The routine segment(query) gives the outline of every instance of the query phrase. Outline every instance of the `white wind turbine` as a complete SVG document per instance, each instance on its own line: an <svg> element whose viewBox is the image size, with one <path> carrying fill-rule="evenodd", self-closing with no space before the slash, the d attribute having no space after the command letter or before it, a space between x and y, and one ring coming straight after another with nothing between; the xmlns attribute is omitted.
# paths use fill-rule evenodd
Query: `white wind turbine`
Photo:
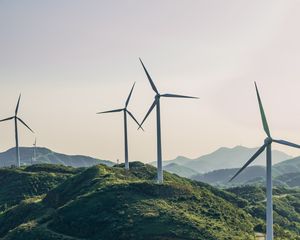
<svg viewBox="0 0 300 240"><path fill-rule="evenodd" d="M0 122L8 121L13 119L15 124L15 132L16 150L16 159L17 165L19 168L21 164L20 159L19 145L18 130L18 121L20 122L33 133L34 133L32 129L20 118L16 115L18 115L18 111L21 97L21 95L20 93L18 100L15 111L15 115L11 117L4 119L0 120Z"/></svg>
<svg viewBox="0 0 300 240"><path fill-rule="evenodd" d="M156 93L154 101L142 122L141 127L145 121L154 108L155 106L156 108L156 114L157 134L157 179L158 183L163 183L163 177L162 158L162 154L161 133L161 128L160 107L160 98L162 97L175 98L189 98L198 99L197 97L193 97L174 94L160 94L148 72L141 59L140 60L140 61L149 81L152 88L155 93Z"/></svg>
<svg viewBox="0 0 300 240"><path fill-rule="evenodd" d="M262 122L264 130L267 136L263 144L258 150L246 163L230 180L231 181L237 177L246 167L250 164L266 149L266 167L267 165L266 174L266 193L267 197L266 216L266 224L267 240L273 240L273 213L272 190L272 152L271 147L273 142L280 144L285 145L296 148L300 148L300 145L295 144L284 140L276 140L272 138L270 132L265 113L263 107L262 103L256 83L255 84L256 92L259 105Z"/></svg>
<svg viewBox="0 0 300 240"><path fill-rule="evenodd" d="M135 86L135 83L134 83L127 99L124 108L113 110L102 112L97 113L97 114L110 113L119 112L123 112L124 116L124 133L125 157L125 169L129 170L129 165L128 148L128 139L127 120L127 114L134 120L139 127L141 127L141 126L132 113L127 109L129 102L131 98L132 93Z"/></svg>

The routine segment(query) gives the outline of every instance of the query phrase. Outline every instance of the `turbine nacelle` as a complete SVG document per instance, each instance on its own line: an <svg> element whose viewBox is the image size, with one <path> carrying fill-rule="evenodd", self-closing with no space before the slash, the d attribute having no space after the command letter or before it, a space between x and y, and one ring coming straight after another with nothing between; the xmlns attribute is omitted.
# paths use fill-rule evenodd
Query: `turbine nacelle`
<svg viewBox="0 0 300 240"><path fill-rule="evenodd" d="M21 94L20 94L18 99L15 111L15 115L11 117L0 120L0 122L2 122L12 120L18 121L20 122L28 129L33 133L35 132L20 118L18 116L19 105L20 105Z"/></svg>
<svg viewBox="0 0 300 240"><path fill-rule="evenodd" d="M271 137L267 137L264 141L264 144L267 145L268 145L272 144L273 140Z"/></svg>

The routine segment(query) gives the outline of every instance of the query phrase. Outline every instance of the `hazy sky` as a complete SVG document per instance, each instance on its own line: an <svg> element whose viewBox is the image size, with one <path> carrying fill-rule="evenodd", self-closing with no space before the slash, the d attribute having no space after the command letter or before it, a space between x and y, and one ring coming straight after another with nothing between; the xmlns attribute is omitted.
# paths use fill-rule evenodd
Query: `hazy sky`
<svg viewBox="0 0 300 240"><path fill-rule="evenodd" d="M136 80L136 88L129 107L139 120L143 118L153 100L154 95L138 60L141 56L160 91L198 96L200 100L162 99L162 127L164 159L172 159L181 154L193 158L210 152L222 146L232 147L239 145L253 147L261 145L265 136L262 129L253 81L258 83L273 136L300 143L300 27L300 1L296 0L246 0L159 0L82 1L77 0L29 1L0 0L0 117L7 117L13 114L19 92L23 92L19 115L36 131L39 145L48 147L56 151L72 154L85 154L104 159L123 160L123 117L121 113L102 115L94 114L99 111L123 107L132 84ZM135 123L129 120L130 159L148 161L156 159L155 113L145 123L145 132L137 132ZM14 146L13 122L0 124L0 152ZM30 146L33 142L34 136L24 128L20 127L20 145ZM300 155L300 151L277 146L273 147L295 156Z"/></svg>

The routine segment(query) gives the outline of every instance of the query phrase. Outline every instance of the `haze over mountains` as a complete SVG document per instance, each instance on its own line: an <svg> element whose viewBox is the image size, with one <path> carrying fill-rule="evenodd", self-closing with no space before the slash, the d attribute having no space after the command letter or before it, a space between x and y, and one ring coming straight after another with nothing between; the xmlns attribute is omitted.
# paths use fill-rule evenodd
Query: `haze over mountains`
<svg viewBox="0 0 300 240"><path fill-rule="evenodd" d="M184 157L177 157L176 159L168 161L164 161L164 165L168 165L170 163L176 163L184 166L194 170L200 173L204 173L219 169L232 168L238 168L242 166L259 148L249 148L241 146L235 146L237 147L230 148L223 147L209 154L200 157L195 159L191 159ZM273 157L273 165L282 161L293 158L292 157L280 151L274 150L272 151ZM254 164L264 166L265 164L265 156L261 155Z"/></svg>
<svg viewBox="0 0 300 240"><path fill-rule="evenodd" d="M181 176L217 186L227 187L245 184L250 184L263 183L265 178L265 167L260 165L264 165L264 154L260 157L255 165L248 168L234 181L230 183L227 182L236 172L250 157L257 149L238 146L233 148L227 148L223 147L209 154L200 157L196 159L191 159L180 156L173 160L164 161L164 170ZM107 160L103 160L81 155L69 155L58 153L46 148L37 147L37 159L32 164L48 163L49 164L61 164L66 166L79 167L89 167L100 164L104 164L108 166L112 166L116 163ZM275 150L273 152L274 161L273 176L278 177L282 175L296 172L300 172L300 157L291 159L291 156L279 151ZM15 164L15 147L4 152L0 153L0 167L10 166ZM33 151L33 147L20 147L21 165L31 165ZM285 181L280 180L276 183L294 182L290 185L298 184L294 180L297 176L284 175ZM151 164L156 166L156 162Z"/></svg>
<svg viewBox="0 0 300 240"><path fill-rule="evenodd" d="M200 173L202 174L217 170L237 168L241 167L253 154L258 148L249 148L241 146L237 146L233 148L229 148L223 147L209 154L201 156L195 159L191 159L181 156L180 156L173 160L163 161L164 170L186 177L190 177L193 175ZM108 160L103 160L81 155L70 155L59 153L43 147L37 147L37 158L35 163L44 163L61 164L74 167L88 167L102 163L109 166L116 164ZM15 165L15 148L12 148L4 152L0 153L0 167ZM33 147L21 147L20 149L21 161L22 165L31 165L33 153ZM282 152L273 149L273 164L279 163L292 158L292 157ZM254 164L264 166L265 164L265 159L262 154ZM156 162L152 162L152 166L156 166ZM287 168L284 164L280 168Z"/></svg>

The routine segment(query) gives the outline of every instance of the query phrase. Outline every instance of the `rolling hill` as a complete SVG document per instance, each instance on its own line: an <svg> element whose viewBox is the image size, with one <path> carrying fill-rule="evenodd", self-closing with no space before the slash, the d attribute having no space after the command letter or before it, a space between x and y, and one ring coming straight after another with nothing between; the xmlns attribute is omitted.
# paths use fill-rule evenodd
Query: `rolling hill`
<svg viewBox="0 0 300 240"><path fill-rule="evenodd" d="M60 165L40 165L38 164L27 167L17 168L4 168L0 169L0 210L4 210L14 205L19 203L23 200L36 196L40 195L45 194L58 185L63 182L67 179L79 173L83 169L77 169Z"/></svg>
<svg viewBox="0 0 300 240"><path fill-rule="evenodd" d="M261 166L250 166L241 173L238 178L234 179L232 182L228 182L233 175L239 170L239 168L223 169L217 170L203 174L194 175L189 178L199 181L204 182L216 186L228 187L233 186L248 184L264 184L265 176L265 167ZM284 185L290 187L300 186L300 181L299 177L300 173L300 157L295 158L281 162L277 164L273 165L273 177L275 185Z"/></svg>
<svg viewBox="0 0 300 240"><path fill-rule="evenodd" d="M122 165L111 167L99 165L84 169L73 170L73 168L53 165L37 165L21 169L9 169L13 174L18 175L22 172L28 172L37 176L47 173L58 174L66 174L65 179L49 188L46 192L42 191L29 196L0 212L0 238L4 240L34 240L38 239L49 240L93 240L112 239L125 240L130 239L179 240L218 240L222 239L241 240L254 239L255 232L264 232L263 211L263 189L254 190L241 188L228 191L219 190L206 184L193 181L165 172L165 184L159 185L154 181L156 174L156 169L149 165L133 162L130 171L125 171ZM275 218L275 240L298 240L300 226L291 222L298 219L299 210L298 205L299 201L296 197L297 191L289 192L282 190L278 190L274 193L279 196L278 214ZM36 185L28 185L28 188L15 188L19 195L28 195ZM261 203L256 207L252 198L257 198ZM36 180L38 186L40 181ZM3 185L4 190L7 185Z"/></svg>
<svg viewBox="0 0 300 240"><path fill-rule="evenodd" d="M300 157L295 157L297 158L293 158L286 161L284 161L275 165L276 169L279 171L283 174L287 173L300 172Z"/></svg>
<svg viewBox="0 0 300 240"><path fill-rule="evenodd" d="M216 186L225 187L238 185L242 185L254 179L264 179L265 177L265 167L261 166L253 166L246 168L239 176L239 177L235 179L231 182L229 182L230 178L239 170L238 168L226 169L217 170L203 174L200 174L190 177L194 180L207 183Z"/></svg>
<svg viewBox="0 0 300 240"><path fill-rule="evenodd" d="M54 152L49 149L45 148L37 147L37 160L32 164L39 164L43 163L52 164L61 164L66 166L79 167L88 167L93 166L99 164L104 164L110 166L114 165L114 163L106 160L101 160L90 157L79 155L68 155ZM15 152L15 148L12 148L4 152L0 153L0 167L15 165L16 161ZM33 154L33 147L20 147L21 165L31 165L32 158Z"/></svg>

